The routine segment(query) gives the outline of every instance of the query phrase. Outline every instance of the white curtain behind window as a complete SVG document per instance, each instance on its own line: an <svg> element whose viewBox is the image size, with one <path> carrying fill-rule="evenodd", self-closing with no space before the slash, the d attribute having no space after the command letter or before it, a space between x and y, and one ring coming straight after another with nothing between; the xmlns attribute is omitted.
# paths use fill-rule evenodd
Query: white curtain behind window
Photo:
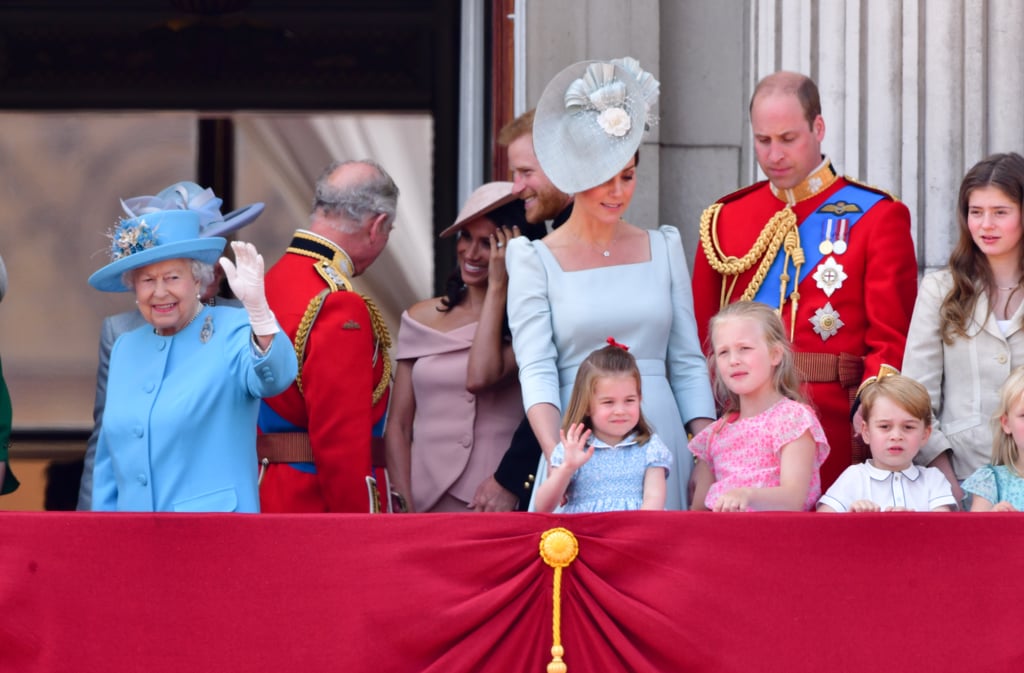
<svg viewBox="0 0 1024 673"><path fill-rule="evenodd" d="M267 206L262 217L237 235L256 244L269 266L281 256L295 228L307 226L315 180L331 160L373 158L390 173L401 191L395 229L382 256L354 283L358 290L373 297L384 313L392 333L396 335L399 314L412 303L433 295L432 172L433 123L428 114L359 113L326 115L241 113L236 115L236 201L238 205L262 200Z"/></svg>

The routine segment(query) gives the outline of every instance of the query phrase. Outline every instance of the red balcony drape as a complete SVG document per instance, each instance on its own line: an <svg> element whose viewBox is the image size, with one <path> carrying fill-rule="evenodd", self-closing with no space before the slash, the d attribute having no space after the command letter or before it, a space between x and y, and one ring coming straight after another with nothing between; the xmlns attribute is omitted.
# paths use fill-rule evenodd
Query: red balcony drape
<svg viewBox="0 0 1024 673"><path fill-rule="evenodd" d="M173 671L374 672L544 671L551 658L553 570L538 555L541 533L559 525L578 539L580 555L562 572L561 635L569 672L648 671L1020 671L1024 661L1021 607L1024 516L1013 514L736 514L635 512L594 515L175 515L0 512L0 671L169 672Z"/></svg>

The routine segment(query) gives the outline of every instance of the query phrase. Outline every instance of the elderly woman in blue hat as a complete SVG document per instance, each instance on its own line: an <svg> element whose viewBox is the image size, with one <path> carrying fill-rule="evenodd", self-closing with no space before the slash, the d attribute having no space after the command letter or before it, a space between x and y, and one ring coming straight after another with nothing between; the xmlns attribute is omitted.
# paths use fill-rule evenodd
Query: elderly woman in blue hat
<svg viewBox="0 0 1024 673"><path fill-rule="evenodd" d="M118 292L133 291L140 312L147 324L119 337L112 348L107 384L107 399L93 467L93 510L209 512L259 512L255 446L256 424L260 398L278 394L288 387L298 373L294 350L268 307L263 288L264 261L250 243L232 242L236 262L219 259L232 290L245 309L203 305L200 292L213 280L213 267L225 246L225 238L200 235L202 218L197 210L156 210L121 220L111 233L113 261L90 276L89 283L100 291Z"/></svg>
<svg viewBox="0 0 1024 673"><path fill-rule="evenodd" d="M259 202L246 205L223 215L221 211L222 200L210 189L189 181L179 181L152 195L132 197L121 201L122 206L129 219L164 210L194 210L200 217L200 237L226 236L253 222L263 212L264 204ZM93 465L106 401L106 385L111 351L116 338L147 323L138 308L109 316L103 319L100 335L95 399L93 413L94 427L87 443L77 505L77 510L92 510ZM215 265L213 281L203 289L200 300L209 305L243 306L236 298L222 296L223 271L219 265Z"/></svg>
<svg viewBox="0 0 1024 673"><path fill-rule="evenodd" d="M538 467L537 484L545 477L547 461L559 441L560 416L567 408L574 378L582 360L610 337L628 346L642 373L642 411L675 456L667 486L666 509L686 509L689 476L693 460L687 446L687 430L695 434L715 417L715 406L693 316L691 288L679 231L670 225L647 230L624 220L641 174L638 165L640 145L659 94L659 82L629 57L605 62L581 62L565 68L546 87L538 103L533 124L534 149L543 172L560 191L574 195L573 211L564 224L537 242L518 237L508 243L508 312L527 416L545 455Z"/></svg>

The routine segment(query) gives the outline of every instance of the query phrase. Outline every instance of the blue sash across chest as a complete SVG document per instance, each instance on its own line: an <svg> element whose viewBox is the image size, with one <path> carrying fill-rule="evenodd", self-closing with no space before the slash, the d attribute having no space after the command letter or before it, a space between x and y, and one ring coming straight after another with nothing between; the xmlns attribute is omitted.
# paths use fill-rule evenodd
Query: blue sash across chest
<svg viewBox="0 0 1024 673"><path fill-rule="evenodd" d="M804 219L798 228L805 261L800 270L799 283L818 265L825 256L814 243L822 239L822 232L826 231L828 218L835 221L846 220L847 237L852 236L852 230L861 217L872 207L885 198L882 194L854 184L849 184L838 191L824 204ZM776 307L779 302L781 277L785 263L785 255L779 254L774 260L765 278L753 300Z"/></svg>

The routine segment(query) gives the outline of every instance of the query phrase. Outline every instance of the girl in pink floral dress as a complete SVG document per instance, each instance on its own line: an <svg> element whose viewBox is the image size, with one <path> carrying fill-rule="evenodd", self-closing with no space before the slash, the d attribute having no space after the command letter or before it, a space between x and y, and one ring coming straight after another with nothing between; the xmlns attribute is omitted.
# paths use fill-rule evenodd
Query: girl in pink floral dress
<svg viewBox="0 0 1024 673"><path fill-rule="evenodd" d="M711 351L708 357L717 399L723 408L722 417L695 437L689 446L695 456L693 509L708 509L716 511L812 510L821 493L819 469L829 452L826 437L814 411L801 400L799 378L781 320L773 309L758 302L737 302L721 310L709 323Z"/></svg>

